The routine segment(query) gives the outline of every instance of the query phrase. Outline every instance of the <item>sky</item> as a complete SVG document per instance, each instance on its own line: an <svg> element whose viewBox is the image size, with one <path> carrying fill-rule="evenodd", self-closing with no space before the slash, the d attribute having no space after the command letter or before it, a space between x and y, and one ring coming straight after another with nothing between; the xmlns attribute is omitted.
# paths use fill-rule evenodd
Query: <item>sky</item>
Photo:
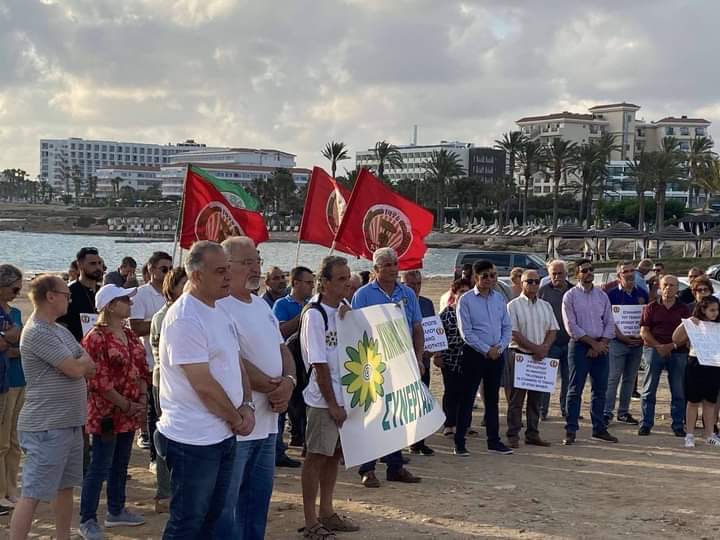
<svg viewBox="0 0 720 540"><path fill-rule="evenodd" d="M320 151L330 139L346 142L352 158L339 166L353 169L355 153L372 147L380 139L399 145L411 142L413 125L418 125L420 145L453 139L489 146L523 116L565 111L582 112L594 104L628 101L643 107L636 115L649 121L684 114L720 122L720 71L718 67L720 4L717 0L525 0L278 0L270 1L194 0L0 0L0 169L19 167L35 176L39 169L39 138L78 137L167 144L191 139L213 146L276 148L296 154L298 167L328 166Z"/></svg>

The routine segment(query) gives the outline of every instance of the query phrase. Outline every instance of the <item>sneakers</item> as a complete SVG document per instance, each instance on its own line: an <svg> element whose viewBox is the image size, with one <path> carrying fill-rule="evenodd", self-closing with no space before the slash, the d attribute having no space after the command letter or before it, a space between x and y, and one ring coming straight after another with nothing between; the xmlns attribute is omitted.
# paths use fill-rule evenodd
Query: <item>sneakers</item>
<svg viewBox="0 0 720 540"><path fill-rule="evenodd" d="M685 438L684 445L685 448L695 448L695 438L693 434L687 434Z"/></svg>
<svg viewBox="0 0 720 540"><path fill-rule="evenodd" d="M639 392L635 391L633 391L631 398L634 401L638 401L641 399L641 395Z"/></svg>
<svg viewBox="0 0 720 540"><path fill-rule="evenodd" d="M684 438L686 436L686 432L684 429L680 428L681 429L674 429L673 432L676 437L680 437Z"/></svg>
<svg viewBox="0 0 720 540"><path fill-rule="evenodd" d="M618 442L618 438L612 435L606 430L598 432L594 432L591 437L594 439L602 440L607 442L616 443Z"/></svg>
<svg viewBox="0 0 720 540"><path fill-rule="evenodd" d="M564 439L563 440L563 445L568 446L574 444L576 441L576 433L567 431Z"/></svg>
<svg viewBox="0 0 720 540"><path fill-rule="evenodd" d="M106 528L109 528L121 526L137 526L142 525L146 522L142 515L133 513L124 508L119 514L113 515L108 512L104 523Z"/></svg>
<svg viewBox="0 0 720 540"><path fill-rule="evenodd" d="M715 435L712 436L706 439L706 443L709 445L713 446L720 447L720 438L719 438ZM687 435L689 436L686 436L686 447L687 445L687 438L691 435Z"/></svg>
<svg viewBox="0 0 720 540"><path fill-rule="evenodd" d="M461 448L455 448L453 453L457 456L462 457L469 457L470 455L469 451L464 447L459 447Z"/></svg>
<svg viewBox="0 0 720 540"><path fill-rule="evenodd" d="M532 445L542 447L550 447L551 443L547 441L544 440L538 436L534 436L536 437L526 437L525 440L525 444L528 445Z"/></svg>
<svg viewBox="0 0 720 540"><path fill-rule="evenodd" d="M435 453L432 449L423 443L419 443L419 444L411 446L411 453L418 455L431 456Z"/></svg>
<svg viewBox="0 0 720 540"><path fill-rule="evenodd" d="M0 499L0 507L10 508L14 508L15 507L15 503L13 501L8 498L3 497L5 498Z"/></svg>
<svg viewBox="0 0 720 540"><path fill-rule="evenodd" d="M453 427L445 427L443 431L443 435L446 437L450 437L454 436L455 431Z"/></svg>
<svg viewBox="0 0 720 540"><path fill-rule="evenodd" d="M95 519L91 519L87 521L82 523L81 523L79 527L78 532L81 537L86 540L104 540L104 533Z"/></svg>
<svg viewBox="0 0 720 540"><path fill-rule="evenodd" d="M519 438L517 437L508 437L508 446L513 449L518 449L519 447Z"/></svg>
<svg viewBox="0 0 720 540"><path fill-rule="evenodd" d="M620 422L633 425L639 425L639 421L632 416L632 415L628 413L628 414L621 416L620 416L616 419Z"/></svg>
<svg viewBox="0 0 720 540"><path fill-rule="evenodd" d="M641 426L638 431L638 435L641 436L649 436L651 432L651 428L646 426Z"/></svg>
<svg viewBox="0 0 720 540"><path fill-rule="evenodd" d="M369 471L361 476L361 483L364 487L369 488L380 488L380 483L373 471Z"/></svg>
<svg viewBox="0 0 720 540"><path fill-rule="evenodd" d="M400 470L391 472L389 470L386 477L387 481L406 483L417 483L421 482L421 478L413 475L412 473L403 467Z"/></svg>
<svg viewBox="0 0 720 540"><path fill-rule="evenodd" d="M275 462L276 467L297 468L301 467L302 463L299 461L291 458L284 454L276 459L276 464Z"/></svg>
<svg viewBox="0 0 720 540"><path fill-rule="evenodd" d="M513 451L501 442L496 442L498 443L488 444L488 452L503 455L508 455L513 454Z"/></svg>
<svg viewBox="0 0 720 540"><path fill-rule="evenodd" d="M141 449L149 449L151 445L150 444L149 438L147 434L141 433L137 438L136 443L137 447Z"/></svg>

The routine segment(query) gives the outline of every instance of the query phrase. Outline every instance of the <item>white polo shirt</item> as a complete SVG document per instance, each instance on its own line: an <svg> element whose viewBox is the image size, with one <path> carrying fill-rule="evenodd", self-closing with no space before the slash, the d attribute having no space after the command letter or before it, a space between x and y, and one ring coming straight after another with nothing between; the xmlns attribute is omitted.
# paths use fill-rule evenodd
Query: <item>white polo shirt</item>
<svg viewBox="0 0 720 540"><path fill-rule="evenodd" d="M552 330L559 331L559 326L550 303L544 300L538 298L533 302L521 292L521 295L512 300L507 304L507 308L512 324L512 330L521 334L529 341L534 344L542 344L548 331ZM521 346L512 338L510 345L511 347L523 350Z"/></svg>
<svg viewBox="0 0 720 540"><path fill-rule="evenodd" d="M132 299L133 303L131 307L130 319L147 321L151 321L154 315L162 309L165 305L166 301L162 293L158 291L149 283L138 288L136 295ZM145 348L148 367L152 372L154 362L150 340L150 335L140 337Z"/></svg>

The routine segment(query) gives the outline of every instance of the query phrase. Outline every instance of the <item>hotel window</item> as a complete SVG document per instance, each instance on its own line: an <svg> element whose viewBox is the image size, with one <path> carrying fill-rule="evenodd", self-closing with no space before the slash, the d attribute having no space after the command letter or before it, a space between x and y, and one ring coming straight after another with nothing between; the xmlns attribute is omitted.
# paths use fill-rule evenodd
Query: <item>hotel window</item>
<svg viewBox="0 0 720 540"><path fill-rule="evenodd" d="M689 128L687 127L681 127L680 130L680 135L685 136L689 136Z"/></svg>
<svg viewBox="0 0 720 540"><path fill-rule="evenodd" d="M695 130L695 135L698 136L705 136L705 128L703 127L696 127Z"/></svg>
<svg viewBox="0 0 720 540"><path fill-rule="evenodd" d="M665 131L666 135L670 136L674 135L674 128L672 127L666 127Z"/></svg>

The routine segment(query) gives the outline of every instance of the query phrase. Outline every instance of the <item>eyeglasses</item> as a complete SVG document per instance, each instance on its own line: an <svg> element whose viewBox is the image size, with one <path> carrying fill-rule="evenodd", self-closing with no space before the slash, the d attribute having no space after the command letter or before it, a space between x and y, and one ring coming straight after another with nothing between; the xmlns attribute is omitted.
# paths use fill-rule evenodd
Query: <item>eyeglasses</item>
<svg viewBox="0 0 720 540"><path fill-rule="evenodd" d="M485 272L487 273L482 273L481 276L482 279L493 279L497 277L497 273L495 272Z"/></svg>
<svg viewBox="0 0 720 540"><path fill-rule="evenodd" d="M265 261L261 258L250 258L246 259L242 259L240 260L232 259L229 261L232 263L236 263L245 266L250 266L254 264L259 264L261 267L264 262ZM284 280L284 275L283 278Z"/></svg>
<svg viewBox="0 0 720 540"><path fill-rule="evenodd" d="M585 267L579 269L579 272L585 274L589 272L593 272L595 268L591 267Z"/></svg>
<svg viewBox="0 0 720 540"><path fill-rule="evenodd" d="M697 293L707 293L711 292L709 288L707 287L699 287L695 289L696 294Z"/></svg>
<svg viewBox="0 0 720 540"><path fill-rule="evenodd" d="M529 285L537 285L539 284L541 280L539 279L528 279L523 282Z"/></svg>
<svg viewBox="0 0 720 540"><path fill-rule="evenodd" d="M70 292L59 291L55 290L53 290L49 291L58 294L60 294L66 297L67 301L70 302L72 301Z"/></svg>

